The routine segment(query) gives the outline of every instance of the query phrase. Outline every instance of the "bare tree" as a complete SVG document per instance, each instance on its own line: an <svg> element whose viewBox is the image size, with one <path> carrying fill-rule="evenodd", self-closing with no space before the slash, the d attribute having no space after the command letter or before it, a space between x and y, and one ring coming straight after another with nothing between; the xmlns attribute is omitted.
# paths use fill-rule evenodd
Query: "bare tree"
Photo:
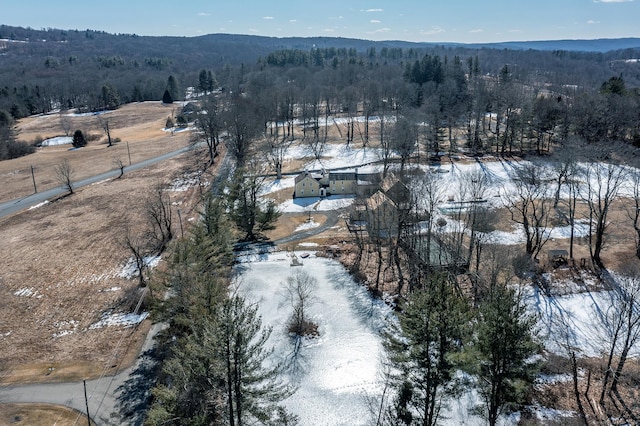
<svg viewBox="0 0 640 426"><path fill-rule="evenodd" d="M195 114L195 125L198 131L198 136L202 136L207 146L207 151L210 165L214 163L215 158L218 154L218 148L220 141L220 132L222 127L222 123L220 115L220 108L216 96L212 94L206 96L202 101L201 108ZM201 139L199 137L197 141Z"/></svg>
<svg viewBox="0 0 640 426"><path fill-rule="evenodd" d="M469 231L469 238L466 264L471 265L472 258L475 251L476 267L478 271L481 256L482 246L487 237L488 233L493 229L494 225L495 215L491 214L483 204L486 200L486 193L489 188L490 183L488 175L481 169L464 173L460 181L459 197L466 203L466 213L464 217L465 228Z"/></svg>
<svg viewBox="0 0 640 426"><path fill-rule="evenodd" d="M247 159L254 139L262 130L260 116L257 107L251 99L238 96L228 101L230 106L223 112L224 118L223 122L227 132L225 140L225 144L235 159L237 167L243 167Z"/></svg>
<svg viewBox="0 0 640 426"><path fill-rule="evenodd" d="M512 220L522 226L526 240L526 253L533 258L537 257L550 236L550 210L547 195L548 186L547 179L542 168L530 163L515 167L513 179L515 189L512 193L504 194L503 202L506 208L510 211Z"/></svg>
<svg viewBox="0 0 640 426"><path fill-rule="evenodd" d="M406 164L416 149L418 138L418 128L416 124L408 118L400 117L396 122L391 131L389 136L392 150L401 158L401 173L403 172Z"/></svg>
<svg viewBox="0 0 640 426"><path fill-rule="evenodd" d="M109 119L105 117L102 115L98 115L98 121L106 136L107 136L107 140L108 146L109 147L113 146L113 141L111 135Z"/></svg>
<svg viewBox="0 0 640 426"><path fill-rule="evenodd" d="M134 235L128 222L125 227L125 233L122 239L121 243L129 252L132 256L136 273L138 277L139 284L142 288L146 286L146 277L147 263L146 258L152 253L150 241L147 233L142 233L138 235Z"/></svg>
<svg viewBox="0 0 640 426"><path fill-rule="evenodd" d="M588 164L585 171L586 187L585 191L582 195L583 200L587 203L588 210L590 255L594 263L600 268L604 267L601 257L601 253L606 241L606 232L609 225L608 220L608 215L612 204L617 197L620 189L624 181L626 174L622 167L612 164L595 161Z"/></svg>
<svg viewBox="0 0 640 426"><path fill-rule="evenodd" d="M560 310L554 314L550 327L550 336L556 343L568 356L571 366L571 373L572 377L573 391L582 425L588 425L586 415L582 401L581 395L579 389L579 376L578 363L579 349L575 334L569 321L563 310Z"/></svg>
<svg viewBox="0 0 640 426"><path fill-rule="evenodd" d="M293 141L288 138L285 135L279 136L277 132L273 138L268 138L264 145L264 150L267 160L276 172L276 179L282 179L282 170L287 153L293 142Z"/></svg>
<svg viewBox="0 0 640 426"><path fill-rule="evenodd" d="M63 162L55 166L55 173L58 181L68 190L69 194L73 194L74 190L72 180L73 175L74 171L68 159L64 159Z"/></svg>
<svg viewBox="0 0 640 426"><path fill-rule="evenodd" d="M71 118L66 114L62 112L59 114L60 124L62 129L65 135L65 136L69 136L70 133L73 126L73 124Z"/></svg>
<svg viewBox="0 0 640 426"><path fill-rule="evenodd" d="M113 160L114 161L114 165L119 169L120 173L118 177L119 180L124 174L124 170L126 166L126 165L123 160L119 157L118 157Z"/></svg>
<svg viewBox="0 0 640 426"><path fill-rule="evenodd" d="M600 404L604 402L605 395L609 391L615 392L630 351L640 338L640 272L637 267L628 267L623 276L616 280L617 287L612 293L611 303L604 316L605 326L609 333L609 350L600 400ZM614 371L613 362L617 357L617 364ZM612 380L611 387L607 388L609 379Z"/></svg>
<svg viewBox="0 0 640 426"><path fill-rule="evenodd" d="M161 253L165 249L167 244L173 238L171 201L165 184L158 182L153 188L146 201L145 210L149 225L149 232L150 238L154 243L154 249Z"/></svg>
<svg viewBox="0 0 640 426"><path fill-rule="evenodd" d="M289 276L283 284L287 297L293 308L293 313L287 325L287 330L297 336L313 335L317 333L317 325L310 321L308 317L307 310L313 299L313 295L318 285L318 280L302 269L297 269L293 274Z"/></svg>
<svg viewBox="0 0 640 426"><path fill-rule="evenodd" d="M635 232L635 256L640 259L640 171L635 170L631 175L632 195L633 203L631 204L627 204L626 207L627 213L633 224Z"/></svg>

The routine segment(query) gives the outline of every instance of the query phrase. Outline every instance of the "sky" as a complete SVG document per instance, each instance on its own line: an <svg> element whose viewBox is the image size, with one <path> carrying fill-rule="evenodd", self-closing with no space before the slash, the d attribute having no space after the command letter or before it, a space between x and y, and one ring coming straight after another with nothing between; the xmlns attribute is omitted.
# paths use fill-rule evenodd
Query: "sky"
<svg viewBox="0 0 640 426"><path fill-rule="evenodd" d="M54 1L32 0L26 1L0 0L0 24L38 29L45 28L91 30L154 36L196 36L215 33L225 33L283 37L297 36L302 37L322 36L354 38L372 40L400 40L418 42L440 42L485 43L489 42L640 37L640 0L384 0L348 0L199 0L167 1L113 0L109 1L67 0Z"/></svg>

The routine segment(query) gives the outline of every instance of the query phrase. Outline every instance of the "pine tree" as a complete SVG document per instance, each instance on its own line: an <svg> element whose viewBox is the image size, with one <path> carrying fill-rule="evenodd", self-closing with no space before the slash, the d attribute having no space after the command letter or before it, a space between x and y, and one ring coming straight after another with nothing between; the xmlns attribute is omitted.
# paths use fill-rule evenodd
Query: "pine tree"
<svg viewBox="0 0 640 426"><path fill-rule="evenodd" d="M493 284L488 290L478 309L478 321L474 343L465 355L472 361L471 370L477 377L477 387L484 401L484 406L481 410L491 426L496 425L499 415L506 409L512 409L522 402L526 391L533 382L537 366L529 360L537 353L539 347L535 339L535 317L528 314L519 294L513 288L499 284Z"/></svg>
<svg viewBox="0 0 640 426"><path fill-rule="evenodd" d="M162 99L162 102L166 104L170 104L173 103L173 98L170 93L168 89L164 92Z"/></svg>
<svg viewBox="0 0 640 426"><path fill-rule="evenodd" d="M216 331L219 341L217 358L224 362L224 385L226 396L226 414L230 426L241 426L247 424L265 424L282 425L295 423L295 419L278 403L292 394L292 390L279 380L280 366L264 367L265 362L271 351L265 348L272 329L263 329L255 306L248 306L242 297L233 296L224 303L218 318Z"/></svg>
<svg viewBox="0 0 640 426"><path fill-rule="evenodd" d="M246 169L237 169L235 176L227 198L229 210L229 217L236 225L239 230L244 233L243 241L254 241L260 238L263 232L269 230L274 229L274 224L281 215L274 202L270 201L265 204L259 199L259 195L264 185L265 178L259 175L257 170L249 171Z"/></svg>
<svg viewBox="0 0 640 426"><path fill-rule="evenodd" d="M72 145L74 148L78 148L86 146L87 144L86 138L81 130L76 130L74 133L72 141Z"/></svg>
<svg viewBox="0 0 640 426"><path fill-rule="evenodd" d="M457 391L454 373L457 366L457 355L462 349L464 338L464 330L469 321L467 304L444 275L432 275L422 290L414 292L410 295L399 317L399 329L394 330L386 336L385 346L392 366L391 371L398 371L391 380L396 390L396 399L388 414L395 424L405 425L418 424L430 426L437 424L439 419L444 397L455 395Z"/></svg>

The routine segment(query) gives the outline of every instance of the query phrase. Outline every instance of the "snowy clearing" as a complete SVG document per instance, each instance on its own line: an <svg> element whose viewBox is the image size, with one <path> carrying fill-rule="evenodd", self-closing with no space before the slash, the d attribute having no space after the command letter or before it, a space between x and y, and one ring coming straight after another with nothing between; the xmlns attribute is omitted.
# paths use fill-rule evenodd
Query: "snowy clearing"
<svg viewBox="0 0 640 426"><path fill-rule="evenodd" d="M285 253L279 252L261 256L262 261L242 263L239 290L250 302L257 302L264 326L274 327L267 346L274 346L273 360L287 364L286 378L298 391L284 402L287 408L300 417L301 424L343 425L368 425L369 415L364 397L378 395L382 390L381 379L378 374L378 360L382 350L379 334L391 310L380 301L371 298L364 288L354 283L346 270L338 263L327 259L311 257L304 259L302 269L318 280L318 286L314 294L314 301L309 308L310 319L319 325L319 337L303 340L299 355L293 356L294 343L284 327L292 310L281 283L296 269L289 266L289 259Z"/></svg>
<svg viewBox="0 0 640 426"><path fill-rule="evenodd" d="M48 139L42 141L41 146L45 147L50 146L56 146L60 145L71 144L73 143L73 139L72 137L64 136L59 136L61 137L56 137Z"/></svg>
<svg viewBox="0 0 640 426"><path fill-rule="evenodd" d="M371 297L364 287L355 283L346 269L336 261L311 256L303 260L303 266L291 268L289 256L283 252L267 253L245 258L238 268L238 291L250 303L257 303L264 326L274 328L266 347L273 347L272 362L282 362L286 367L284 378L298 390L283 403L291 412L299 416L301 425L369 425L372 420L367 399L375 401L383 392L380 361L383 353L380 333L393 314L391 308L382 301ZM319 338L303 339L298 354L294 355L294 341L287 333L285 325L292 311L282 284L298 267L319 281L308 310L311 320L319 326ZM460 425L478 426L484 424L480 418L469 414L471 409L480 402L476 391L469 391L450 403L441 424L449 426ZM502 422L508 425L513 416ZM302 252L295 252L299 259Z"/></svg>

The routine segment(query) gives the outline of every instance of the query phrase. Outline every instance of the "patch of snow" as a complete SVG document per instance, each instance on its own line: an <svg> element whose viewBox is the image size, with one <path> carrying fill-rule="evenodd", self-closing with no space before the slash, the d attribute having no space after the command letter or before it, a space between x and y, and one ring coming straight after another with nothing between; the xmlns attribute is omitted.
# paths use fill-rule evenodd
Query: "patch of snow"
<svg viewBox="0 0 640 426"><path fill-rule="evenodd" d="M51 334L53 338L57 338L72 334L76 330L79 323L75 320L71 320L67 321L54 322L54 326L59 329L59 331Z"/></svg>
<svg viewBox="0 0 640 426"><path fill-rule="evenodd" d="M30 207L29 210L36 209L48 204L50 203L48 202L50 201L46 200L42 202Z"/></svg>
<svg viewBox="0 0 640 426"><path fill-rule="evenodd" d="M316 197L295 198L297 199L288 200L278 206L281 212L292 213L297 213L308 212L309 210L318 211L329 211L336 210L350 206L355 200L355 195L335 195L324 198Z"/></svg>
<svg viewBox="0 0 640 426"><path fill-rule="evenodd" d="M573 377L568 374L565 373L561 374L540 374L536 377L535 382L537 384L553 384L569 382L573 380Z"/></svg>
<svg viewBox="0 0 640 426"><path fill-rule="evenodd" d="M318 247L319 245L318 243L310 242L305 242L297 244L302 247Z"/></svg>
<svg viewBox="0 0 640 426"><path fill-rule="evenodd" d="M121 290L121 287L117 286L106 289L100 290L100 292L113 292Z"/></svg>
<svg viewBox="0 0 640 426"><path fill-rule="evenodd" d="M143 321L148 316L148 312L144 312L140 314L130 313L113 313L110 311L106 311L101 317L99 321L89 326L89 329L96 329L105 327L116 326L122 326L127 327L135 325Z"/></svg>
<svg viewBox="0 0 640 426"><path fill-rule="evenodd" d="M273 193L284 189L293 188L295 185L295 177L284 177L280 179L267 180L261 191L261 195L265 195Z"/></svg>
<svg viewBox="0 0 640 426"><path fill-rule="evenodd" d="M297 232L305 230L317 228L321 225L313 220L309 221L308 221L300 225L296 228L294 232Z"/></svg>
<svg viewBox="0 0 640 426"><path fill-rule="evenodd" d="M130 279L134 278L138 276L139 272L136 265L135 259L132 256L116 275L121 278ZM143 259L145 264L147 268L152 269L156 267L161 260L161 256L148 256Z"/></svg>
<svg viewBox="0 0 640 426"><path fill-rule="evenodd" d="M560 421L564 418L569 417L575 417L577 413L575 411L565 410L559 410L546 407L538 406L532 407L532 408L536 415L537 419L544 421Z"/></svg>
<svg viewBox="0 0 640 426"><path fill-rule="evenodd" d="M201 181L199 172L194 172L192 173L188 173L181 177L174 180L168 190L175 192L183 192L188 190L191 188L199 185L204 187L209 183Z"/></svg>
<svg viewBox="0 0 640 426"><path fill-rule="evenodd" d="M369 413L365 396L381 394L383 385L378 373L379 359L382 349L379 335L391 310L380 301L372 298L363 287L354 282L347 271L338 262L311 256L305 259L302 269L318 280L318 286L314 293L315 302L308 307L309 318L319 326L319 337L312 339L303 339L298 357L292 357L293 343L284 325L291 313L289 308L290 304L281 285L292 270L285 253L277 252L261 256L258 262L244 263L239 291L250 302L258 302L258 307L264 326L274 327L267 345L275 347L272 356L274 362L283 362L287 367L285 378L297 388L296 392L284 402L288 409L300 417L301 424L342 425L369 425Z"/></svg>
<svg viewBox="0 0 640 426"><path fill-rule="evenodd" d="M14 292L14 295L20 297L29 297L42 298L42 295L37 293L39 292L33 288L22 288Z"/></svg>
<svg viewBox="0 0 640 426"><path fill-rule="evenodd" d="M110 110L103 110L101 111L91 112L81 113L73 112L65 115L75 117L84 117L101 115L113 112Z"/></svg>
<svg viewBox="0 0 640 426"><path fill-rule="evenodd" d="M55 146L68 144L72 144L73 142L73 137L63 136L59 136L61 137L56 137L48 139L42 141L41 146L45 147L50 146Z"/></svg>

